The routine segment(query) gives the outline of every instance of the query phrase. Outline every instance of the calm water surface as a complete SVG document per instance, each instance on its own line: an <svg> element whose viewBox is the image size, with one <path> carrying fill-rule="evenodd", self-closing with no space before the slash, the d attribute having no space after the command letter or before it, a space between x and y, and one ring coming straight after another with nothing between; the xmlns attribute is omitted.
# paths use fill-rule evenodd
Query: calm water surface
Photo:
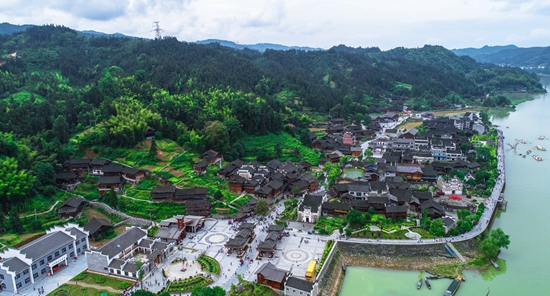
<svg viewBox="0 0 550 296"><path fill-rule="evenodd" d="M508 201L507 212L500 212L494 224L494 228L502 228L510 237L511 243L508 249L503 249L498 260L501 272L491 268L484 272L470 271L465 272L466 281L461 286L456 296L486 295L489 290L491 295L550 295L550 205L550 139L550 94L535 96L535 100L526 102L517 106L516 111L494 113L492 117L493 124L500 125L504 132L506 143L514 143L516 139L524 139L528 144L518 144L517 151L511 150L507 144L505 149L506 179L505 197ZM420 276L420 272L404 271L393 271L373 268L355 267L348 270L340 296L373 295L442 295L451 280L432 280L432 290L428 290L424 285L420 291L416 290L416 284ZM523 154L530 149L545 160L537 163L532 157L521 158L518 154ZM550 77L546 76L540 81L550 89ZM545 147L548 151L542 152L535 149L535 144ZM546 140L537 140L540 135L547 136Z"/></svg>

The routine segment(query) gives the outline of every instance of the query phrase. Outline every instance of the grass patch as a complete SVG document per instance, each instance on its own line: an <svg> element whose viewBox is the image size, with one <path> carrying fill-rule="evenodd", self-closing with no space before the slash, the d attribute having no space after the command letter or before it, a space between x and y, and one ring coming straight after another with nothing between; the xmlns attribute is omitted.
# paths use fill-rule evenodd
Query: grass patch
<svg viewBox="0 0 550 296"><path fill-rule="evenodd" d="M67 295L70 296L74 295L83 296L94 296L101 295L114 296L118 296L120 293L110 293L105 290L100 290L91 288L68 284L63 284L58 288L47 295L54 296L63 296Z"/></svg>
<svg viewBox="0 0 550 296"><path fill-rule="evenodd" d="M200 275L191 278L170 282L168 286L165 290L170 293L181 293L191 291L196 287L203 287L209 285L213 281L210 279Z"/></svg>
<svg viewBox="0 0 550 296"><path fill-rule="evenodd" d="M337 229L342 228L347 224L344 217L340 217L340 216L329 218L325 216L321 216L317 223L315 224L314 229L318 231L323 234L332 234L334 230L339 230Z"/></svg>
<svg viewBox="0 0 550 296"><path fill-rule="evenodd" d="M93 274L86 272L83 272L72 279L73 280L77 280L80 282L92 285L98 285L104 287L110 287L116 290L123 290L121 287L121 283L126 283L130 285L134 285L134 282L120 279L121 278L115 278L104 275L98 276L100 275Z"/></svg>
<svg viewBox="0 0 550 296"><path fill-rule="evenodd" d="M412 85L400 82L397 82L395 85L396 88L404 88L410 91L411 89L412 91Z"/></svg>
<svg viewBox="0 0 550 296"><path fill-rule="evenodd" d="M247 150L245 155L244 160L257 160L257 156L259 151L267 152L268 154L275 155L274 146L278 143L282 146L282 155L279 159L280 161L289 160L297 162L303 159L312 165L317 166L321 155L318 151L303 145L301 143L298 139L294 138L288 133L283 132L279 135L273 134L258 136L248 136L243 139Z"/></svg>

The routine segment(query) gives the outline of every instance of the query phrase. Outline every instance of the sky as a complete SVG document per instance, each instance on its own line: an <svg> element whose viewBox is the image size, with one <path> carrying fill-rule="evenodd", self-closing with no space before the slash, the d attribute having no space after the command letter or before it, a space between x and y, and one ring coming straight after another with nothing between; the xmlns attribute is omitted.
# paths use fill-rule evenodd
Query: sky
<svg viewBox="0 0 550 296"><path fill-rule="evenodd" d="M521 47L550 46L550 0L337 0L134 0L0 0L0 21L15 24L53 24L62 25L78 30L93 30L106 33L117 33L154 39L153 22L158 21L163 35L176 37L180 41L191 42L208 39L220 39L233 41L240 44L273 43L291 46L307 46L327 49L340 44L355 47L378 47L384 50L402 46L407 48L421 47L426 44L441 45L449 49L513 44Z"/></svg>

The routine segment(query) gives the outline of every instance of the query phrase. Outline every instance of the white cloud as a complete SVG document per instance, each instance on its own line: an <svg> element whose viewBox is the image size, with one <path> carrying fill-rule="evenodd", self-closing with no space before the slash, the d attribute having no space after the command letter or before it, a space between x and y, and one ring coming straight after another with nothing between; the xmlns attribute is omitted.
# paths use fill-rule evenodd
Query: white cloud
<svg viewBox="0 0 550 296"><path fill-rule="evenodd" d="M398 46L415 47L430 43L436 43L450 48L501 44L515 42L520 46L545 45L549 28L540 24L550 24L550 3L546 0L419 0L412 2L408 0L379 1L369 0L357 1L353 0L231 0L42 0L14 0L0 2L0 20L18 24L38 24L53 23L67 26L80 30L94 30L109 33L119 32L130 35L152 38L154 33L151 26L153 21L159 21L165 35L176 36L179 40L193 41L214 38L225 39L247 43L266 42L327 48L339 44L354 46L377 46L386 49Z"/></svg>

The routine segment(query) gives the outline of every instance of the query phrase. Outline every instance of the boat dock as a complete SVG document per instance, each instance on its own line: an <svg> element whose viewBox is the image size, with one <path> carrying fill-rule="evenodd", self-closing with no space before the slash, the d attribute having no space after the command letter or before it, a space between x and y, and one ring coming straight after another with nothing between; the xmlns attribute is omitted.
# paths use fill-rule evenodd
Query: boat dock
<svg viewBox="0 0 550 296"><path fill-rule="evenodd" d="M451 242L447 242L446 248L453 257L455 253L458 258L463 262L466 262L465 258L459 253ZM453 251L454 253L453 255Z"/></svg>

